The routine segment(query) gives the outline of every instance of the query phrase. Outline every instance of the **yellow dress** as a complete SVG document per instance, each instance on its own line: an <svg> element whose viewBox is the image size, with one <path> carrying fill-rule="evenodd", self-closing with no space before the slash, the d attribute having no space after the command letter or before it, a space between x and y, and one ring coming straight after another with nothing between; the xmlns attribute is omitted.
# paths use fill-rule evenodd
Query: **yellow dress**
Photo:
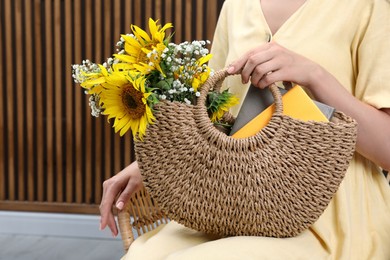
<svg viewBox="0 0 390 260"><path fill-rule="evenodd" d="M285 22L275 35L271 36L270 30L263 15L259 0L226 0L220 15L212 47L213 58L209 64L215 69L223 68L248 50L265 42L271 37L280 44L317 62L331 73L357 98L379 109L390 107L390 0L309 0ZM354 158L338 191L325 211L313 226L296 237L283 239L262 237L233 237L217 239L184 227L173 221L136 239L123 259L176 259L225 259L281 259L390 260L390 188L379 168L359 154L355 154ZM225 86L242 98L246 95L247 86L242 86L239 75L225 79ZM237 114L238 106L233 112Z"/></svg>

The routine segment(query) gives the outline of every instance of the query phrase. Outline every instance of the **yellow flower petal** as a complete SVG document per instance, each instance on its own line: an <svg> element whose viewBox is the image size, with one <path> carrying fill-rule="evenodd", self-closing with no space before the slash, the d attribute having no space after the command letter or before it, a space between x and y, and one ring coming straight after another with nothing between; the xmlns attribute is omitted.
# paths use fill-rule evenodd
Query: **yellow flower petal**
<svg viewBox="0 0 390 260"><path fill-rule="evenodd" d="M137 26L136 25L132 25L132 28L131 28L134 34L139 41L142 40L147 41L145 42L150 42L151 40L151 39L147 33L143 30Z"/></svg>
<svg viewBox="0 0 390 260"><path fill-rule="evenodd" d="M197 62L199 65L202 65L210 60L212 56L213 55L209 54L205 56L200 58Z"/></svg>

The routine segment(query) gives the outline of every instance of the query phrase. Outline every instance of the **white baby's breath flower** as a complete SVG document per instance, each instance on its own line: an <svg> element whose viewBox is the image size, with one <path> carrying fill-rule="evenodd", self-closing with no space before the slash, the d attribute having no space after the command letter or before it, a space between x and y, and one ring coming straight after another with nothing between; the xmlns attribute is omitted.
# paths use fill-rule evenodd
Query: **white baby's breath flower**
<svg viewBox="0 0 390 260"><path fill-rule="evenodd" d="M182 84L181 83L179 79L175 80L173 83L173 87L176 89L180 88Z"/></svg>
<svg viewBox="0 0 390 260"><path fill-rule="evenodd" d="M184 98L185 103L189 105L191 104L191 101L186 98Z"/></svg>
<svg viewBox="0 0 390 260"><path fill-rule="evenodd" d="M102 110L98 104L99 103L99 99L97 95L91 95L89 98L89 105L91 109L91 115L95 117L99 117L100 113L101 115Z"/></svg>
<svg viewBox="0 0 390 260"><path fill-rule="evenodd" d="M188 53L191 53L193 51L193 47L191 46L187 46L185 51Z"/></svg>
<svg viewBox="0 0 390 260"><path fill-rule="evenodd" d="M209 52L209 50L207 49L202 49L200 52L202 56L204 56L208 54Z"/></svg>

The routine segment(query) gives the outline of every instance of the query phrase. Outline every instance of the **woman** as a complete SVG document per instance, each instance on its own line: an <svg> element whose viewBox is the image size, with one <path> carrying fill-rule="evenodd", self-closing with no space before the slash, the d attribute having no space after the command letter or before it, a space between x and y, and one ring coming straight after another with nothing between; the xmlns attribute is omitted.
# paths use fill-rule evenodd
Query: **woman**
<svg viewBox="0 0 390 260"><path fill-rule="evenodd" d="M186 228L172 222L136 240L126 255L126 259L322 259L390 259L390 249L387 244L390 238L390 189L379 167L390 170L390 62L390 21L390 2L386 0L253 0L226 0L218 22L212 48L213 58L209 65L216 70L229 66L228 73L241 75L228 77L223 84L243 100L249 81L261 89L277 81L291 81L304 87L317 100L330 105L356 119L358 123L358 136L355 156L338 191L325 211L313 226L296 237L284 239L257 237L236 237L216 239ZM132 193L140 188L142 179L136 161L103 184L104 190L101 206L101 228L109 227L115 236L117 232L115 221L110 209L117 195L116 208L121 209ZM239 107L232 112L237 115Z"/></svg>

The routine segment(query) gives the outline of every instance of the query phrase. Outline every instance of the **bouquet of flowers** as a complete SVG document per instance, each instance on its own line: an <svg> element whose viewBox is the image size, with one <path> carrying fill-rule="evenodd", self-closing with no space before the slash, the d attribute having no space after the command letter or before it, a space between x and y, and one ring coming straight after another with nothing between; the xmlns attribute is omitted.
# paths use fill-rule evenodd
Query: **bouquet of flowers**
<svg viewBox="0 0 390 260"><path fill-rule="evenodd" d="M155 105L163 100L192 104L196 103L196 97L200 95L199 91L202 85L213 72L206 63L212 58L206 46L210 41L202 41L184 42L177 44L170 42L172 35L166 36L166 30L172 28L172 24L168 23L162 26L156 21L149 19L149 33L134 25L131 25L132 34L122 35L117 45L117 53L102 64L96 64L86 59L80 64L73 65L73 79L85 89L85 94L90 95L89 102L93 116L97 117L101 114L108 116L108 120L114 118L113 128L122 136L130 129L134 137L142 140L149 124L153 124L155 118L153 114ZM222 92L209 92L207 98L208 113L212 122L219 125L224 114L232 106L238 103L238 99L226 90Z"/></svg>

